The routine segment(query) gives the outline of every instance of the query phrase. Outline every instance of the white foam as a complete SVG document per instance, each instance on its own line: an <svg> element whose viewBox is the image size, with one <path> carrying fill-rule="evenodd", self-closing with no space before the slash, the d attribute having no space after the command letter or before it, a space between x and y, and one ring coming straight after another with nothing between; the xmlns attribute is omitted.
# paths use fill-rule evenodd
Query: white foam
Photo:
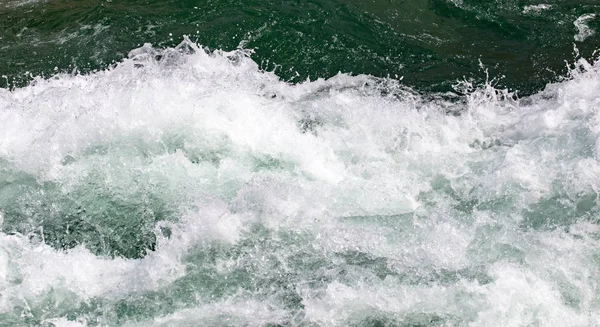
<svg viewBox="0 0 600 327"><path fill-rule="evenodd" d="M252 224L259 223L270 229L312 234L312 249L330 259L337 253L354 251L385 259L391 271L461 271L483 266L491 281L464 278L450 283L436 282L410 285L395 277L379 279L362 270L342 281L334 280L317 289L299 287L308 321L337 327L357 313L373 309L402 320L404 316L421 310L475 325L495 324L588 325L598 321L595 286L600 276L591 259L598 250L592 230L575 223L579 237L560 230L555 232L523 228L524 216L538 201L560 196L575 202L582 195L596 194L600 169L595 148L600 137L600 74L597 66L580 60L571 80L548 86L546 90L526 99L515 99L509 94L486 86L467 96L464 105L425 99L391 81L341 74L332 78L292 85L258 69L258 65L240 52L208 54L187 41L177 48L160 52L147 45L132 52L131 57L112 69L84 76L61 75L12 91L0 90L0 156L41 181L54 181L67 193L84 183L90 171L96 171L106 184L130 196L146 182L180 208L180 221L158 224L172 230L171 238L159 237L157 250L140 260L96 257L82 246L63 252L29 241L25 236L0 234L0 311L9 312L22 305L40 306L38 298L54 289L81 301L99 297L113 301L164 287L186 274L186 255L209 242L236 244ZM227 314L249 317L249 312L260 312L248 325L287 320L292 313L280 308L263 308L252 299L238 314L234 308L251 294L223 300ZM213 313L207 303L156 319L155 325L188 324ZM195 153L220 153L218 163L203 159L191 160ZM578 305L566 304L564 282L568 282ZM183 140L175 151L166 151L170 134ZM110 150L103 154L89 154L89 148L106 144ZM447 115L444 108L462 106L460 116ZM296 250L282 248L275 254L284 258ZM50 318L58 325L68 322L59 316ZM382 97L378 87L393 95ZM568 252L551 244L564 244ZM68 155L76 160L65 165ZM158 52L166 59L154 60ZM179 54L189 48L194 54ZM138 154L141 147L148 156Z"/></svg>
<svg viewBox="0 0 600 327"><path fill-rule="evenodd" d="M39 2L45 2L48 0L6 0L1 3L0 4L0 9L1 7L12 8L16 8L29 5L41 3Z"/></svg>
<svg viewBox="0 0 600 327"><path fill-rule="evenodd" d="M524 6L523 11L521 11L525 14L535 13L539 13L543 11L548 10L552 8L552 5L548 4L538 4L536 5L528 5Z"/></svg>
<svg viewBox="0 0 600 327"><path fill-rule="evenodd" d="M288 311L275 309L268 303L250 300L232 301L230 300L179 311L175 313L149 321L144 321L140 323L129 323L124 326L179 326L202 325L221 325L225 320L230 324L249 326L263 326L269 324L284 323L290 319Z"/></svg>
<svg viewBox="0 0 600 327"><path fill-rule="evenodd" d="M595 34L595 31L590 28L587 24L587 22L595 18L596 18L597 14L584 14L576 19L573 23L577 29L579 33L574 36L575 41L582 42L591 36Z"/></svg>

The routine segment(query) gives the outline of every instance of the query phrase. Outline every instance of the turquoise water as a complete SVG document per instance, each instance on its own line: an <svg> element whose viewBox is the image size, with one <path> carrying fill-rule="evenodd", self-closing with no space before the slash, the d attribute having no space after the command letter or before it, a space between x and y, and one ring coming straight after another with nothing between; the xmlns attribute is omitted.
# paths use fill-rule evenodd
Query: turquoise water
<svg viewBox="0 0 600 327"><path fill-rule="evenodd" d="M600 47L600 7L592 1L317 1L310 2L164 1L47 1L4 1L0 6L0 75L4 75L0 101L0 326L594 326L600 324L600 237L598 195L600 184L600 70L594 50Z"/></svg>

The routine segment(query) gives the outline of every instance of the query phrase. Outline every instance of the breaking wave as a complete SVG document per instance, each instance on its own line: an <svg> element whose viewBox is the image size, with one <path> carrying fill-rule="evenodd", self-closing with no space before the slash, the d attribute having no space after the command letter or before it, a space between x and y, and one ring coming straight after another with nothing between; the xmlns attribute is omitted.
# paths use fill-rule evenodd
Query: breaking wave
<svg viewBox="0 0 600 327"><path fill-rule="evenodd" d="M130 58L110 69L86 75L57 75L14 90L0 89L0 322L16 326L104 326L275 325L298 326L480 326L501 325L586 326L600 322L598 303L600 232L598 216L600 110L600 73L597 65L580 60L568 80L550 85L536 95L524 98L489 86L475 87L465 82L458 86L466 95L421 95L391 80L341 74L329 79L290 84L263 70L242 51L211 53L186 40L176 48L160 50L147 45L130 52Z"/></svg>

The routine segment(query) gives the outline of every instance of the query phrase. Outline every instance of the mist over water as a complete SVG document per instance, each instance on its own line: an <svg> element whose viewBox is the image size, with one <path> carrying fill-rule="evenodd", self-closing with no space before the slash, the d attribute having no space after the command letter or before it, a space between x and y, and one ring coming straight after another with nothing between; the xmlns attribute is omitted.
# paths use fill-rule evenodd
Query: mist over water
<svg viewBox="0 0 600 327"><path fill-rule="evenodd" d="M600 237L598 195L600 184L600 70L597 53L600 10L594 2L451 1L241 2L152 1L143 5L129 1L6 1L0 7L0 70L5 88L0 88L0 326L600 326Z"/></svg>

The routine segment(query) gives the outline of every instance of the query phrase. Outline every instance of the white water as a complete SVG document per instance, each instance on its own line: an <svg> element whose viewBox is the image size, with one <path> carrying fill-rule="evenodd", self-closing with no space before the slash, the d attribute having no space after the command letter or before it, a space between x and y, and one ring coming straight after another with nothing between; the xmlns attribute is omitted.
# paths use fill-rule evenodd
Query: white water
<svg viewBox="0 0 600 327"><path fill-rule="evenodd" d="M44 2L47 0L3 0L0 4L0 8L13 8L20 7L32 4L36 4L40 2Z"/></svg>
<svg viewBox="0 0 600 327"><path fill-rule="evenodd" d="M530 5L524 6L523 11L521 11L525 14L536 13L536 14L549 9L552 8L552 5L548 4L539 4L535 5Z"/></svg>
<svg viewBox="0 0 600 327"><path fill-rule="evenodd" d="M54 182L65 197L93 179L128 200L140 192L154 193L178 208L179 221L158 223L173 230L170 237L159 236L157 250L138 260L96 256L82 245L63 252L22 234L0 233L0 322L16 325L30 321L58 326L126 325L139 326L240 325L259 326L269 323L311 323L322 326L364 325L367 318L382 317L398 324L496 326L592 326L600 324L598 255L600 248L596 197L600 183L600 73L597 66L581 61L571 80L552 85L538 95L518 100L489 86L472 92L463 104L423 98L389 81L343 75L291 86L278 80L275 75L259 71L256 63L239 53L208 54L185 41L179 48L196 50L190 56L168 49L160 62L153 59L156 51L148 46L132 51L132 58L112 69L85 76L60 76L12 91L0 90L0 156L19 171L36 177L37 183ZM201 292L162 313L122 320L114 310L119 301L132 301L154 291L162 294L206 264L224 278L243 268L253 272L245 277L256 281L282 273L298 276L291 288L300 297L303 308L289 309L279 303L278 292L244 289L216 298ZM211 244L245 249L244 256L207 263L192 258ZM241 245L257 223L273 233L254 247ZM70 309L98 300L104 311L73 314ZM376 261L356 265L345 253L360 253ZM176 150L167 150L169 137L181 140ZM305 271L292 264L301 253L306 266ZM323 265L311 269L310 258L324 259ZM88 151L99 144L107 147L105 152ZM286 235L296 235L300 241L285 241ZM8 218L0 206L6 231ZM219 160L201 159L208 153Z"/></svg>
<svg viewBox="0 0 600 327"><path fill-rule="evenodd" d="M586 14L579 17L573 22L579 33L574 36L575 41L582 42L591 36L595 34L595 31L586 24L591 20L595 19L597 15L595 14Z"/></svg>

